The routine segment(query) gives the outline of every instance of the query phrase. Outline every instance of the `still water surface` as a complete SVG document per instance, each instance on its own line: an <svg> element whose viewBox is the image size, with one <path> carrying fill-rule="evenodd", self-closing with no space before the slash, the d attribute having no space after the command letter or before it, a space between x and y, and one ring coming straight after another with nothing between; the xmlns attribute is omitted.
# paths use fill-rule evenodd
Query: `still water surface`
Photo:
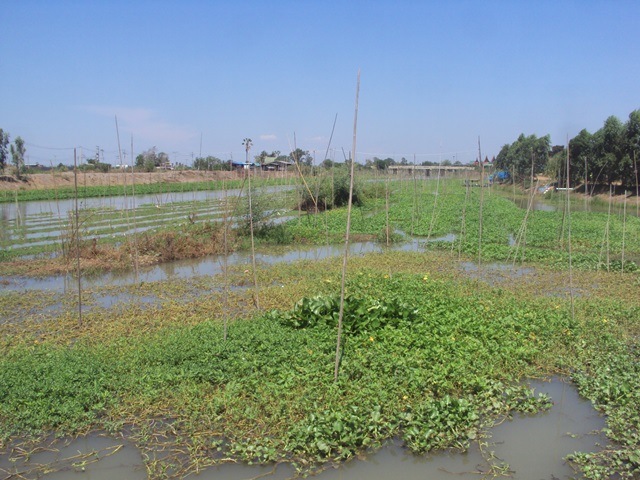
<svg viewBox="0 0 640 480"><path fill-rule="evenodd" d="M518 480L559 480L572 478L576 475L563 458L576 451L594 452L607 443L600 431L605 425L604 418L598 415L589 402L581 398L573 385L554 378L551 382L530 382L537 392L545 392L553 398L554 406L547 412L536 415L519 415L493 428L483 454L476 441L466 453L441 452L422 456L412 455L396 441L363 457L326 470L313 477L322 480L385 480L396 478L411 480L435 480L478 479L489 473L491 466L487 459L488 451L495 452L494 465L506 466L511 478ZM135 447L125 441L94 435L74 440L58 451L54 449L32 455L28 461L11 462L5 453L0 458L0 473L14 473L27 470L30 465L44 464L57 471L40 477L49 480L74 478L78 480L145 479L146 473L141 454ZM234 480L260 478L279 480L294 478L295 472L287 465L250 466L243 464L228 464L206 469L196 477L203 480ZM90 458L100 460L78 464L78 456L98 452Z"/></svg>

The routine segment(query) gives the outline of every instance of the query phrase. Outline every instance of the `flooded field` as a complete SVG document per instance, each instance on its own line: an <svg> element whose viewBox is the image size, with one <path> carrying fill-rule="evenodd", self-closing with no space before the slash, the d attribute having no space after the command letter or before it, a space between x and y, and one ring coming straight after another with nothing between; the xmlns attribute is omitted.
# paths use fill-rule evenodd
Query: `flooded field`
<svg viewBox="0 0 640 480"><path fill-rule="evenodd" d="M633 407L616 403L635 399L637 319L637 275L628 260L637 254L637 220L592 213L572 218L574 252L567 252L567 224L560 213L536 210L527 216L508 199L461 187L458 181L443 183L398 182L388 205L384 182L370 182L367 201L354 212L343 307L345 344L335 353L344 244L345 210L339 208L308 214L291 207L289 192L278 187L261 198L268 219L251 255L247 212L227 215L219 191L138 199L112 199L110 204L83 205L88 237L98 241L171 224L175 230L163 242L186 242L197 231L188 225L228 218L237 240L232 254L194 249L194 258L151 261L134 269L132 250L126 250L118 268L92 268L90 248L82 259L86 267L79 281L71 258L50 276L33 276L25 268L0 275L0 426L6 443L0 444L0 467L6 476L29 478L184 478L294 478L309 475L322 479L469 478L505 476L527 480L580 478L565 459L579 469L608 463L613 447L624 461L610 469L634 472ZM57 245L68 227L62 215L44 203L5 211L4 245ZM202 245L220 245L219 230L206 230ZM579 271L566 263L572 253ZM72 432L92 432L73 439ZM548 382L527 379L553 378Z"/></svg>
<svg viewBox="0 0 640 480"><path fill-rule="evenodd" d="M89 198L80 200L78 205L81 224L81 237L99 240L121 241L134 234L169 225L190 224L222 221L226 210L231 217L229 222L235 222L233 209L229 210L229 204L247 192L239 189L224 191L219 190L190 192L176 192L164 194ZM0 203L0 247L9 250L53 246L59 249L73 237L75 203L72 199L13 203ZM294 187L284 186L266 187L260 190L261 194L278 198ZM276 202L269 213L278 217L284 208L283 204Z"/></svg>
<svg viewBox="0 0 640 480"><path fill-rule="evenodd" d="M607 440L600 432L604 425L604 419L596 413L589 402L579 397L574 386L558 379L548 382L532 382L531 386L537 391L549 394L555 404L549 411L535 415L518 415L489 430L482 442L472 443L468 451L461 453L450 451L415 456L406 450L399 441L393 441L382 448L339 466L330 466L312 477L322 480L356 480L360 479L385 480L398 476L407 479L451 480L455 478L482 478L504 475L519 480L561 480L574 478L575 473L564 458L576 451L595 451ZM99 480L116 478L139 479L148 478L141 453L125 439L115 439L103 434L93 434L72 440L53 441L37 449L27 459L17 451L0 456L0 470L7 476L20 475L24 478L43 478L50 480L70 478ZM243 480L259 478L283 480L297 477L294 469L288 464L259 466L231 463L203 469L197 477L205 480L221 478ZM51 472L39 477L43 469Z"/></svg>

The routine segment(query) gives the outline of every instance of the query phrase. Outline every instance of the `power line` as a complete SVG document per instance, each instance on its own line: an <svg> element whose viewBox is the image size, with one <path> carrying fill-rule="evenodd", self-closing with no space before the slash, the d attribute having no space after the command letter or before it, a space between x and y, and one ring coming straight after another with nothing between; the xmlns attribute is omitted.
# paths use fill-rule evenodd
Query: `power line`
<svg viewBox="0 0 640 480"><path fill-rule="evenodd" d="M38 148L48 150L68 150L73 151L75 147L50 147L42 146L26 142L24 144L30 147Z"/></svg>

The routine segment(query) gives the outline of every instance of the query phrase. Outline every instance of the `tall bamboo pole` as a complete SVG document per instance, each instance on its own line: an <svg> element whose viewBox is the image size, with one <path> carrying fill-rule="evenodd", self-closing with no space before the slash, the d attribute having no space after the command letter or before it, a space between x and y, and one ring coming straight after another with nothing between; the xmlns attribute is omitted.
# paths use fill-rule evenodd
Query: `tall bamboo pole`
<svg viewBox="0 0 640 480"><path fill-rule="evenodd" d="M567 238L568 246L569 268L569 284L571 305L572 321L575 321L575 310L573 286L572 259L571 225L570 205L570 166L569 145L568 136L567 138L567 146L566 169L566 201L567 223Z"/></svg>
<svg viewBox="0 0 640 480"><path fill-rule="evenodd" d="M417 186L415 173L416 167L416 156L414 153L413 160L413 167L412 171L413 183L413 206L412 211L411 230L411 234L413 237L415 230L415 226L417 214Z"/></svg>
<svg viewBox="0 0 640 480"><path fill-rule="evenodd" d="M438 166L438 172L437 176L436 189L435 193L433 206L431 219L427 235L427 240L430 240L433 228L435 224L436 216L438 205L440 182L441 172L442 158L440 155Z"/></svg>
<svg viewBox="0 0 640 480"><path fill-rule="evenodd" d="M636 188L636 216L640 217L640 191L639 178L637 161L636 157L636 153L634 150L634 168L635 172Z"/></svg>
<svg viewBox="0 0 640 480"><path fill-rule="evenodd" d="M223 274L224 276L224 308L223 340L227 340L228 326L228 298L229 292L228 269L228 203L227 192L225 180L223 176L223 205L224 219L223 240L224 250L223 254L224 270Z"/></svg>
<svg viewBox="0 0 640 480"><path fill-rule="evenodd" d="M385 184L385 205L386 227L385 231L386 233L386 246L389 247L390 243L390 236L389 213L389 178L387 174Z"/></svg>
<svg viewBox="0 0 640 480"><path fill-rule="evenodd" d="M607 220L605 226L601 248L599 258L599 266L602 262L602 256L606 245L606 263L607 271L611 270L610 269L610 225L612 202L612 186L610 183L609 188L609 192Z"/></svg>
<svg viewBox="0 0 640 480"><path fill-rule="evenodd" d="M523 261L525 258L526 236L528 218L532 210L536 188L538 184L536 183L535 187L533 186L534 168L534 153L532 152L530 185L531 185L529 198L524 218L517 235L516 234L515 244L513 249L514 253L513 258L512 267L515 268L515 264L521 244L524 244L521 250L521 257Z"/></svg>
<svg viewBox="0 0 640 480"><path fill-rule="evenodd" d="M627 192L625 188L624 193L623 214L623 218L622 241L621 264L621 270L624 274L625 256L625 250L626 228L626 218L627 196Z"/></svg>
<svg viewBox="0 0 640 480"><path fill-rule="evenodd" d="M483 220L483 211L484 189L484 164L482 160L481 152L480 137L478 137L479 162L481 166L480 198L479 213L479 222L478 245L478 267L480 267L482 259L481 255L482 249L482 242Z"/></svg>
<svg viewBox="0 0 640 480"><path fill-rule="evenodd" d="M341 281L341 290L339 314L335 360L334 373L334 382L337 382L341 355L341 342L343 322L344 308L345 288L348 260L351 219L354 179L356 154L357 126L358 109L360 82L360 70L358 70L357 79L354 120L350 175L350 182L348 202L347 219L344 252Z"/></svg>
<svg viewBox="0 0 640 480"><path fill-rule="evenodd" d="M132 193L132 206L133 226L134 230L133 234L134 242L134 260L135 282L137 285L139 278L139 261L138 254L137 231L136 211L135 196L135 188L134 165L133 140L133 134L131 137L131 149L130 153L131 171Z"/></svg>
<svg viewBox="0 0 640 480"><path fill-rule="evenodd" d="M245 147L246 157L245 164L247 173L248 193L249 216L250 224L251 253L254 287L254 304L257 309L260 309L259 300L256 263L255 254L254 225L253 221L252 204L251 173L251 169L249 163L249 151L252 145L252 140L248 138L243 139L243 144Z"/></svg>
<svg viewBox="0 0 640 480"><path fill-rule="evenodd" d="M460 237L458 243L458 260L460 260L462 247L464 241L466 241L466 211L469 199L470 193L471 184L469 171L467 171L466 176L465 196L463 206L461 224L460 233Z"/></svg>
<svg viewBox="0 0 640 480"><path fill-rule="evenodd" d="M78 290L78 323L81 327L83 323L82 312L82 296L81 279L80 256L79 234L80 236L79 221L78 196L77 167L77 157L76 148L74 148L74 186L75 208L74 206L75 214L75 239L76 261L77 284Z"/></svg>

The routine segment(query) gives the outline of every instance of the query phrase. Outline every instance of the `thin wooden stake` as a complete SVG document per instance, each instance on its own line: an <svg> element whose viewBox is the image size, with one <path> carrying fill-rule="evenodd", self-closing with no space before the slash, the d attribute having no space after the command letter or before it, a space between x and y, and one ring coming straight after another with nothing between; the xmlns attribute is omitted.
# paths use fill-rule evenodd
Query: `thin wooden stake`
<svg viewBox="0 0 640 480"><path fill-rule="evenodd" d="M606 266L608 272L610 269L610 256L609 251L610 245L610 239L609 235L610 231L610 224L612 201L612 186L610 183L609 188L609 198L607 219L603 236L599 258L599 267L602 262L603 251L605 250L605 244L606 246Z"/></svg>
<svg viewBox="0 0 640 480"><path fill-rule="evenodd" d="M390 245L390 236L389 213L389 178L387 174L385 185L385 203L386 225L386 246L389 247Z"/></svg>
<svg viewBox="0 0 640 480"><path fill-rule="evenodd" d="M411 234L413 237L415 230L415 226L417 214L417 186L415 172L416 168L416 156L414 153L413 160L413 167L412 171L413 181L413 206L412 211L411 230Z"/></svg>
<svg viewBox="0 0 640 480"><path fill-rule="evenodd" d="M636 157L636 153L634 150L634 165L636 184L636 216L640 218L640 190L639 181L638 166Z"/></svg>
<svg viewBox="0 0 640 480"><path fill-rule="evenodd" d="M625 256L625 248L626 226L626 218L627 196L627 192L625 188L624 193L623 214L623 218L622 241L621 264L621 270L624 274Z"/></svg>
<svg viewBox="0 0 640 480"><path fill-rule="evenodd" d="M227 192L225 180L223 176L223 200L224 222L223 238L224 252L223 257L224 267L224 299L223 340L227 341L228 323L228 297L229 293L228 270L228 215Z"/></svg>
<svg viewBox="0 0 640 480"><path fill-rule="evenodd" d="M437 176L436 189L435 193L433 206L431 219L427 235L427 239L430 240L433 228L435 224L437 213L439 193L441 172L442 158L440 155L438 166L438 172Z"/></svg>
<svg viewBox="0 0 640 480"><path fill-rule="evenodd" d="M133 140L133 136L131 136L131 149L130 153L131 171L132 193L132 206L133 226L134 230L133 234L134 242L134 260L135 282L137 284L139 280L139 263L138 254L137 229L136 211L135 198L135 188L134 165Z"/></svg>
<svg viewBox="0 0 640 480"><path fill-rule="evenodd" d="M461 227L460 232L460 237L458 243L458 261L461 257L462 244L466 241L466 211L469 200L471 184L469 172L467 170L466 177L466 181L465 196L462 213Z"/></svg>
<svg viewBox="0 0 640 480"><path fill-rule="evenodd" d="M575 321L575 307L573 287L572 258L571 226L570 203L570 171L569 142L567 137L566 176L566 201L567 223L567 238L568 246L569 268L569 284L571 305L572 321Z"/></svg>
<svg viewBox="0 0 640 480"><path fill-rule="evenodd" d="M484 162L482 161L480 141L480 137L478 137L479 162L481 166L480 198L479 213L479 222L478 245L478 267L481 267L482 258L481 254L482 250L482 244L483 222L483 211L484 189Z"/></svg>
<svg viewBox="0 0 640 480"><path fill-rule="evenodd" d="M350 182L348 202L347 218L344 255L343 259L341 283L341 290L337 337L334 372L334 382L337 382L341 355L341 341L343 324L345 288L349 248L350 231L354 180L356 155L357 125L358 109L360 82L360 70L358 70L357 79L353 135L350 176Z"/></svg>
<svg viewBox="0 0 640 480"><path fill-rule="evenodd" d="M80 251L79 238L80 234L79 223L78 194L77 171L77 157L76 148L74 148L74 179L75 213L75 233L76 267L78 294L78 323L81 327L83 323L82 312L82 296L81 279L80 256Z"/></svg>
<svg viewBox="0 0 640 480"><path fill-rule="evenodd" d="M247 167L248 198L249 211L250 229L251 249L252 265L254 285L254 304L256 309L260 310L259 299L259 294L257 278L257 274L255 254L254 226L253 222L252 203L251 174L251 170L248 156L252 143L251 139L247 138L243 142L246 152L246 159L245 164Z"/></svg>

